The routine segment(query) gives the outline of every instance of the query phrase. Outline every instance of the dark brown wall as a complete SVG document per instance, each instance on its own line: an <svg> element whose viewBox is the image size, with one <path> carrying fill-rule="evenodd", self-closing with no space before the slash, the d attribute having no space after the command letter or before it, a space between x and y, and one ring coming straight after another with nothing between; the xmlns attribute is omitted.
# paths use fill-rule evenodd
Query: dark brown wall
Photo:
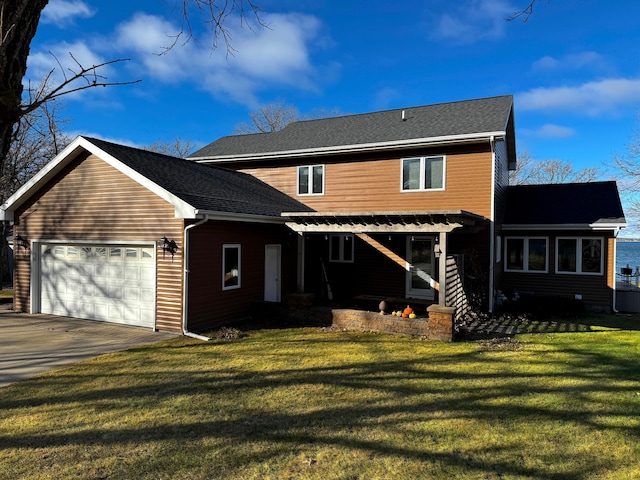
<svg viewBox="0 0 640 480"><path fill-rule="evenodd" d="M296 267L297 235L281 225L211 221L203 225L193 228L190 232L190 264L189 283L188 328L193 331L201 331L248 316L259 318L261 313L254 303L264 301L264 276L265 246L271 244L280 244L282 253L281 292L283 301L287 294L296 292ZM222 255L223 244L241 244L241 288L222 291Z"/></svg>
<svg viewBox="0 0 640 480"><path fill-rule="evenodd" d="M501 276L501 283L495 287L509 294L515 291L531 293L537 296L561 296L573 298L577 294L582 295L585 306L593 308L610 308L613 304L613 290L615 279L615 274L613 270L614 252L613 243L615 239L604 233L600 234L588 231L572 231L570 232L553 232L549 237L549 273L511 272L503 272ZM566 237L595 237L604 238L605 250L604 273L601 275L555 274L556 236ZM541 236L536 232L509 232L508 236Z"/></svg>

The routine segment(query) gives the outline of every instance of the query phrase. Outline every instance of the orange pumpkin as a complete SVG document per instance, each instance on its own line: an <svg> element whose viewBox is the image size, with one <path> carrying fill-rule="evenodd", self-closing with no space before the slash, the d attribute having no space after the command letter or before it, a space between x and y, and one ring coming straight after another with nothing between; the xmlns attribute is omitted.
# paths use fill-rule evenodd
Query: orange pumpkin
<svg viewBox="0 0 640 480"><path fill-rule="evenodd" d="M413 309L408 306L404 309L403 313L407 315L407 316L411 314L412 313L414 313Z"/></svg>

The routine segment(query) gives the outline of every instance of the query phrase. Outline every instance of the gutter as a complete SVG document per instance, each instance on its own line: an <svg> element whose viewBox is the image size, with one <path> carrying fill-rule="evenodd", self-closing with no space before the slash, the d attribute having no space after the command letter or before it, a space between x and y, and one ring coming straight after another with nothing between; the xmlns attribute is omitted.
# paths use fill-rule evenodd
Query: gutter
<svg viewBox="0 0 640 480"><path fill-rule="evenodd" d="M331 154L338 154L355 153L367 151L382 151L443 145L473 143L485 141L491 141L496 138L503 138L506 134L505 130L495 132L486 132L445 136L417 139L347 145L342 145L326 147L308 148L293 150L225 155L196 156L188 157L189 160L201 163L218 163L249 160L262 160L304 157Z"/></svg>
<svg viewBox="0 0 640 480"><path fill-rule="evenodd" d="M193 224L186 226L184 230L184 267L183 290L183 310L182 333L185 336L205 341L212 340L208 337L188 331L187 325L188 311L189 272L190 274L189 265L189 252L190 248L189 235L190 230L207 222L209 219L208 215L205 215L204 218Z"/></svg>

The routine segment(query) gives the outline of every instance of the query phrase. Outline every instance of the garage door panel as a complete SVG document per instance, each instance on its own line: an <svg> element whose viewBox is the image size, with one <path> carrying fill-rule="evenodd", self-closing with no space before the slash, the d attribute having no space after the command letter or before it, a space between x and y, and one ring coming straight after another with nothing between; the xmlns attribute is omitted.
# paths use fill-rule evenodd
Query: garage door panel
<svg viewBox="0 0 640 480"><path fill-rule="evenodd" d="M135 246L79 245L43 245L40 266L41 312L47 313L150 327L155 327L155 270L154 247Z"/></svg>

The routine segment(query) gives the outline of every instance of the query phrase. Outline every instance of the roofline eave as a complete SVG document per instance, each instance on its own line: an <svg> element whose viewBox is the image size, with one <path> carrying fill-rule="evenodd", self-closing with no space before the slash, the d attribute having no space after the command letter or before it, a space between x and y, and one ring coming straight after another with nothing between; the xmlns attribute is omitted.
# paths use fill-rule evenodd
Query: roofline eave
<svg viewBox="0 0 640 480"><path fill-rule="evenodd" d="M194 209L194 216L188 218L198 219L215 220L240 222L257 223L284 224L287 220L287 218L282 216L274 216L254 214L244 214L211 210ZM186 219L188 217L181 217Z"/></svg>
<svg viewBox="0 0 640 480"><path fill-rule="evenodd" d="M537 231L544 230L567 231L589 230L598 231L613 230L613 231L628 227L626 222L594 222L592 223L557 224L502 224L502 231Z"/></svg>
<svg viewBox="0 0 640 480"><path fill-rule="evenodd" d="M186 157L190 160L200 163L219 163L248 160L268 160L276 158L292 158L350 153L357 153L365 151L381 151L443 145L455 145L485 141L490 141L496 138L503 138L507 135L506 131L495 131L478 133L435 137L397 141L324 147L292 150L231 155Z"/></svg>
<svg viewBox="0 0 640 480"><path fill-rule="evenodd" d="M96 156L137 183L149 190L172 205L175 210L175 218L194 218L196 208L184 201L174 194L165 189L94 144L89 140L79 135L68 146L46 165L31 179L15 192L0 208L0 221L14 221L14 211L18 208L67 165L85 151Z"/></svg>

